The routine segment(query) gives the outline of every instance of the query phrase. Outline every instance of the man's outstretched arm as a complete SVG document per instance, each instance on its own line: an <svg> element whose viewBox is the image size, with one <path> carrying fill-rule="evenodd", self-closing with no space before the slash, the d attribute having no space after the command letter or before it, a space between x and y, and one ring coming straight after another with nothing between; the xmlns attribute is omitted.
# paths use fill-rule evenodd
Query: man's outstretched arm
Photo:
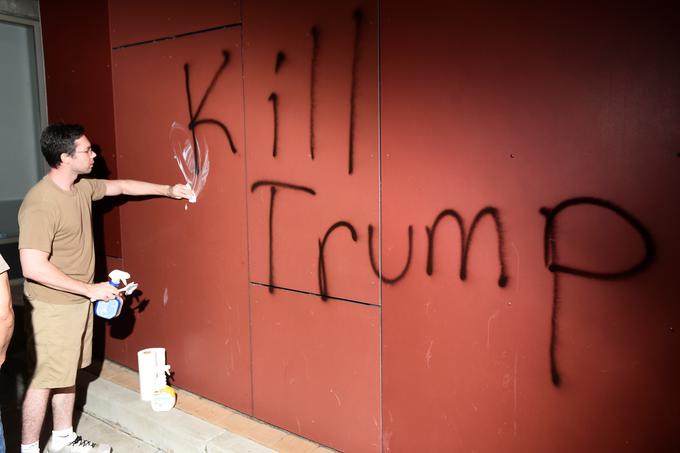
<svg viewBox="0 0 680 453"><path fill-rule="evenodd" d="M119 291L114 287L105 282L90 284L72 278L66 275L48 260L49 254L40 250L32 249L20 249L20 257L21 265L24 277L49 287L59 290L82 295L92 300L109 300L115 298Z"/></svg>
<svg viewBox="0 0 680 453"><path fill-rule="evenodd" d="M130 180L105 180L106 188L106 196L126 195L137 196L153 195L162 196L178 199L188 199L193 195L193 191L186 185L182 184L170 185L164 185L151 183L142 181Z"/></svg>

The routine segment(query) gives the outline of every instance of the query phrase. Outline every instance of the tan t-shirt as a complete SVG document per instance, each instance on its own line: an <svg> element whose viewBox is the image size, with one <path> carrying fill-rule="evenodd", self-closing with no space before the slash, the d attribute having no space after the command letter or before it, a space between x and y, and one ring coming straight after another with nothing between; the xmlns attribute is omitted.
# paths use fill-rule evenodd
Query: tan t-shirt
<svg viewBox="0 0 680 453"><path fill-rule="evenodd" d="M26 196L19 210L19 249L35 249L48 253L50 262L67 275L77 280L88 283L93 283L95 262L91 215L93 201L105 197L106 186L103 180L83 179L75 183L73 191L64 191L55 184L49 176L45 176L42 180L32 187ZM24 286L24 292L28 298L56 304L83 303L89 301L84 296L53 289L31 280L27 280Z"/></svg>

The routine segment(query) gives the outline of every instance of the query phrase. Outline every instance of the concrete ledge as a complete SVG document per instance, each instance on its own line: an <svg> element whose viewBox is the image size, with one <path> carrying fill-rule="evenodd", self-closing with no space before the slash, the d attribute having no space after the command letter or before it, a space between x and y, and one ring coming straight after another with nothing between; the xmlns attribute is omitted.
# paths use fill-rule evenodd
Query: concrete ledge
<svg viewBox="0 0 680 453"><path fill-rule="evenodd" d="M206 453L257 453L272 452L275 450L271 450L254 442L250 441L231 432L225 431L207 444Z"/></svg>
<svg viewBox="0 0 680 453"><path fill-rule="evenodd" d="M207 442L205 450L185 450L189 452L195 451L220 453L225 452L252 452L275 451L281 453L338 453L336 451L247 415L182 389L177 389L178 395L176 410L218 429L220 434ZM139 376L137 372L107 359L92 368L96 370L98 378L83 373L84 380L79 381L79 386L85 388L88 381L102 380L126 389L134 395L130 404L135 403L141 404L146 413L157 419L159 414L152 411L150 405L139 402ZM106 413L107 408L95 408L93 400L87 402L93 410L92 415L98 417L94 410ZM107 419L117 425L128 426L122 421L115 421L113 415L108 415ZM87 393L94 392L97 388L93 388L88 391L80 391L76 394L87 396ZM167 423L182 423L182 419ZM133 434L142 440L146 440L139 434ZM239 443L237 439L243 439L249 442ZM152 437L147 443L156 442ZM262 450L263 446L272 450ZM86 402L79 404L81 408Z"/></svg>
<svg viewBox="0 0 680 453"><path fill-rule="evenodd" d="M84 400L82 404L83 412L99 419L116 425L123 431L169 453L213 452L218 453L236 452L261 453L271 453L275 451L253 441L237 435L177 409L166 412L154 412L148 402L140 401L138 393L104 379L94 379L80 384L83 389L82 396Z"/></svg>

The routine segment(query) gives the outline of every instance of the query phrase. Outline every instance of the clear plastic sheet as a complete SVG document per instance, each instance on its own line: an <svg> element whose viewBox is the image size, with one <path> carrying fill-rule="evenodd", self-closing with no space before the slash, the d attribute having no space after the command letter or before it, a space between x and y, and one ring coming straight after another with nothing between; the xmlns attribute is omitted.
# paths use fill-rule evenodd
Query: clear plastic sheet
<svg viewBox="0 0 680 453"><path fill-rule="evenodd" d="M195 194L189 201L195 203L200 193L206 184L210 166L209 157L209 151L205 138L197 134L196 139L197 149L194 149L194 143L192 134L183 126L177 122L173 122L170 132L170 142L174 157L185 180L187 185L189 185Z"/></svg>

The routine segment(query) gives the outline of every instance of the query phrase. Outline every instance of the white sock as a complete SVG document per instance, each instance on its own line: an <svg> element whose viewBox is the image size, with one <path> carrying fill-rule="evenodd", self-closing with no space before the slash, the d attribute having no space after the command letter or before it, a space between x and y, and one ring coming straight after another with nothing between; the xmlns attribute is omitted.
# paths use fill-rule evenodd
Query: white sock
<svg viewBox="0 0 680 453"><path fill-rule="evenodd" d="M76 437L72 427L62 430L58 430L52 431L51 442L51 446L55 449L60 449L65 446L72 442Z"/></svg>
<svg viewBox="0 0 680 453"><path fill-rule="evenodd" d="M36 442L29 444L26 445L22 444L21 447L21 453L40 453L39 447L39 443L37 440Z"/></svg>

